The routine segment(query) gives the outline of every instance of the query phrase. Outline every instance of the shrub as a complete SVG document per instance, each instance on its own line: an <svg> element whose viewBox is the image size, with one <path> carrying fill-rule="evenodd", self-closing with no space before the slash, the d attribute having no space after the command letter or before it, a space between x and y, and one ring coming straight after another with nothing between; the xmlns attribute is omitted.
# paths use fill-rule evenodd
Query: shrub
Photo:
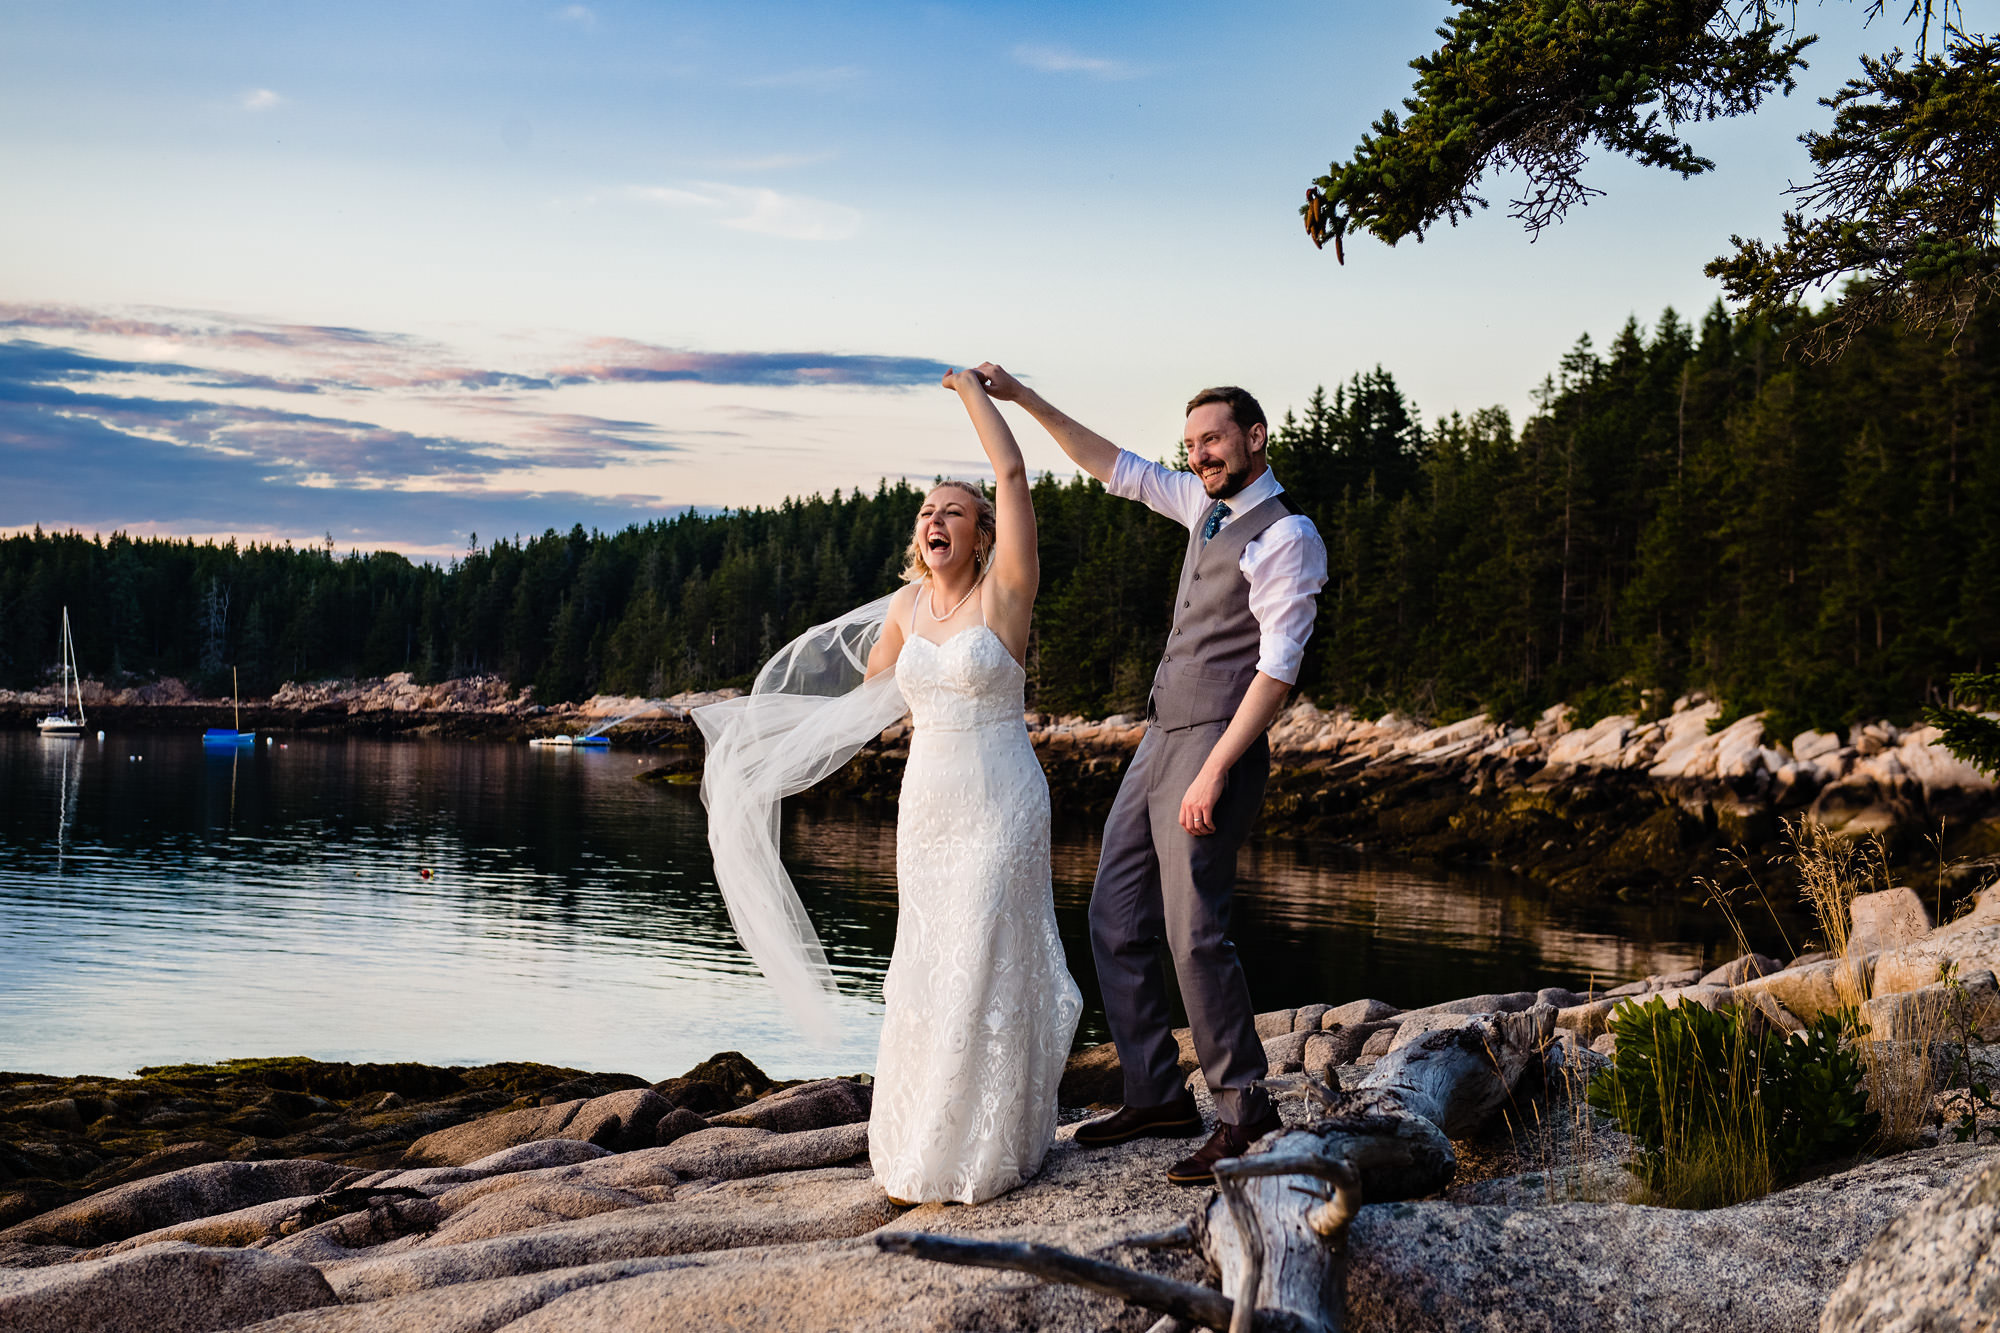
<svg viewBox="0 0 2000 1333"><path fill-rule="evenodd" d="M1880 1116L1868 1110L1862 1062L1842 1041L1859 1027L1852 1013L1824 1016L1796 1040L1752 1028L1760 1020L1737 1011L1712 1012L1688 1002L1673 1008L1658 999L1620 1006L1611 1019L1617 1040L1615 1064L1592 1081L1587 1094L1590 1106L1612 1117L1641 1148L1633 1167L1653 1201L1678 1207L1714 1207L1755 1197L1793 1180L1817 1163L1857 1154L1877 1130Z"/></svg>

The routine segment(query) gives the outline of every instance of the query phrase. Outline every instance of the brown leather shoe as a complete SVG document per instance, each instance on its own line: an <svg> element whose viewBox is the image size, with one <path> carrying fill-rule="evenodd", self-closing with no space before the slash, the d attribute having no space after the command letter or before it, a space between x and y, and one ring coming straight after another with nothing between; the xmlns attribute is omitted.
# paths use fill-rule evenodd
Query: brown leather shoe
<svg viewBox="0 0 2000 1333"><path fill-rule="evenodd" d="M1123 1106L1110 1116L1085 1123L1076 1130L1074 1140L1077 1145L1088 1148L1104 1147L1144 1137L1189 1137L1201 1133L1204 1123L1192 1093L1184 1090L1181 1098L1164 1106L1148 1107Z"/></svg>
<svg viewBox="0 0 2000 1333"><path fill-rule="evenodd" d="M1171 1184L1186 1186L1214 1185L1213 1165L1219 1160L1241 1156L1248 1148L1265 1135L1284 1127L1277 1109L1273 1107L1256 1120L1242 1126L1221 1122L1212 1136L1196 1153L1169 1168L1167 1178Z"/></svg>

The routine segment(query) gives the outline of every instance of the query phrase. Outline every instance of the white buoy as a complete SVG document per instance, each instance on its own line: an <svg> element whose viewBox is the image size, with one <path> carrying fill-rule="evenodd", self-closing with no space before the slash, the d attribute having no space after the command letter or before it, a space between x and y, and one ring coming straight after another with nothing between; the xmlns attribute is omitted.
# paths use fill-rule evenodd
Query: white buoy
<svg viewBox="0 0 2000 1333"><path fill-rule="evenodd" d="M106 737L104 731L100 730L96 733L96 739L100 742L104 741Z"/></svg>

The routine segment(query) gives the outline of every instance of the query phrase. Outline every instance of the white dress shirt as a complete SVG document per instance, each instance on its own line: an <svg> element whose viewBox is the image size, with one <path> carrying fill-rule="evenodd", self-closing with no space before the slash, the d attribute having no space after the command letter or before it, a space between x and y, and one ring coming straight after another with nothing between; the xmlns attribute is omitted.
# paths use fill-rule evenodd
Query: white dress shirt
<svg viewBox="0 0 2000 1333"><path fill-rule="evenodd" d="M1260 631L1258 671L1290 685L1297 681L1305 644L1314 628L1317 594L1327 580L1327 558L1323 542L1309 518L1289 513L1262 530L1244 549L1238 566L1249 582L1249 605ZM1193 531L1205 524L1215 504L1194 473L1175 470L1120 449L1107 489L1113 494L1138 501ZM1284 490L1268 467L1256 480L1225 501L1231 510L1222 527Z"/></svg>

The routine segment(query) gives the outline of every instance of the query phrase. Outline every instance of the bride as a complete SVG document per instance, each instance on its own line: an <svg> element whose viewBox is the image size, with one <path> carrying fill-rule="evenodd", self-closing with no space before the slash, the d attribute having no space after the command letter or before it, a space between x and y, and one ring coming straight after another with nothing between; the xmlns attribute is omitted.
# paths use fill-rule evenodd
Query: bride
<svg viewBox="0 0 2000 1333"><path fill-rule="evenodd" d="M776 856L776 800L830 773L907 706L914 728L899 803L897 849L899 912L895 945L883 989L885 1008L868 1139L877 1182L899 1203L982 1201L1009 1190L1037 1172L1055 1134L1057 1088L1081 1008L1080 993L1066 970L1050 894L1049 792L1023 722L1024 659L1039 575L1035 518L1020 448L977 375L967 369L945 376L967 410L998 480L994 502L967 483L943 482L927 496L916 518L903 589L794 641L764 668L751 695L694 712L711 746L703 783L718 882L745 947L797 1010L803 997L834 990L822 951Z"/></svg>

